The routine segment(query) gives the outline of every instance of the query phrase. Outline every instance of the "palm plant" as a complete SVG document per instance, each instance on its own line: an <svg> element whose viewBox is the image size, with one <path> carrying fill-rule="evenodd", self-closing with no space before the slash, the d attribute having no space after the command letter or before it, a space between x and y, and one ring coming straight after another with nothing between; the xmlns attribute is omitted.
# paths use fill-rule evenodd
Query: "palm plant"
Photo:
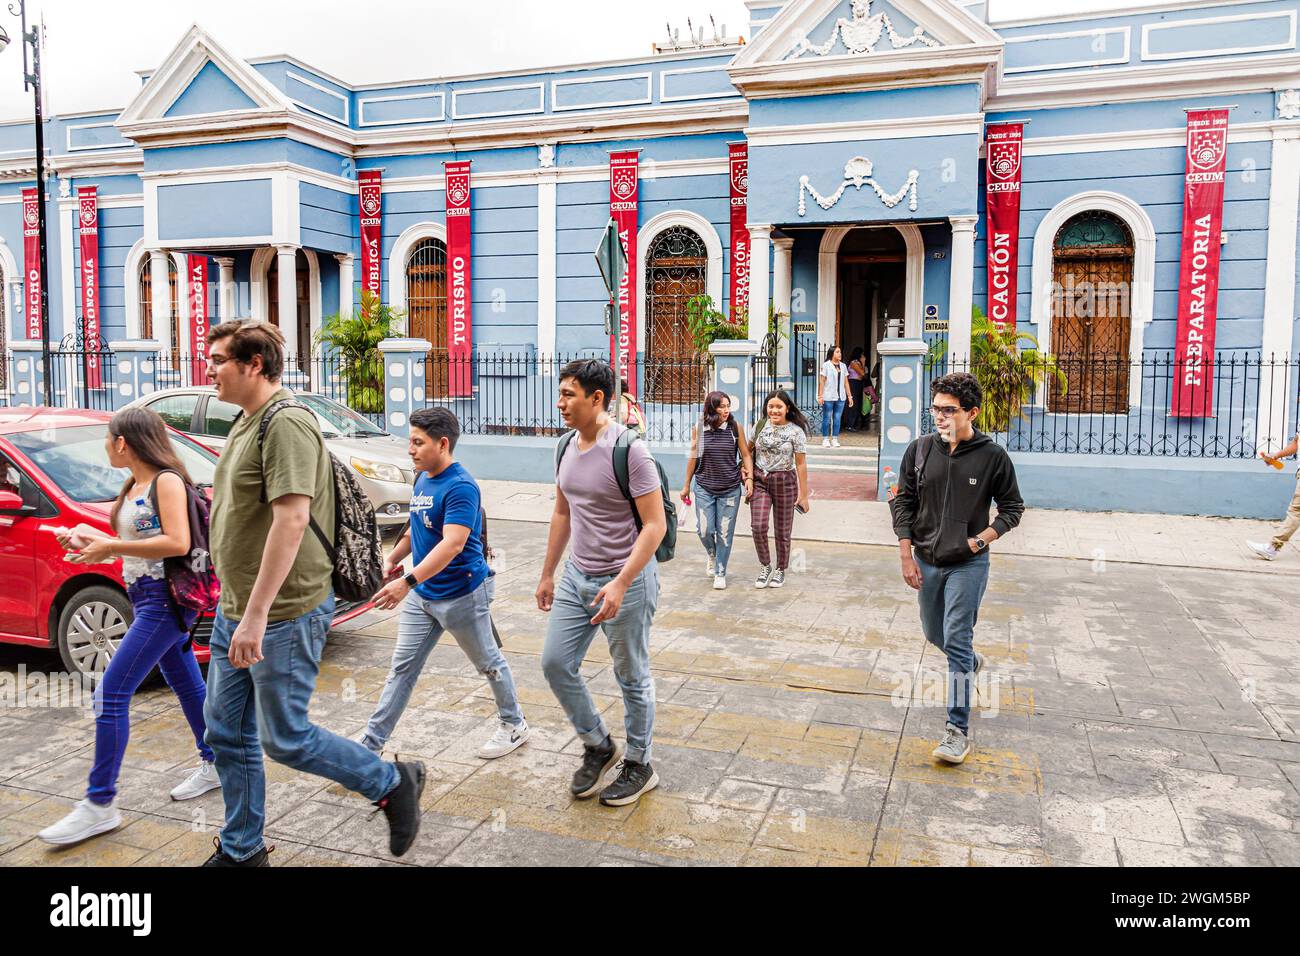
<svg viewBox="0 0 1300 956"><path fill-rule="evenodd" d="M713 298L705 293L686 299L687 323L694 345L699 353L706 353L712 342L719 340L743 340L748 338L748 320L743 311L729 318L715 305ZM788 318L788 313L777 311L774 305L769 302L768 317L768 330L762 342L763 353L774 355L781 339L788 338L788 332L784 327L784 319Z"/></svg>
<svg viewBox="0 0 1300 956"><path fill-rule="evenodd" d="M325 318L314 340L317 347L328 346L341 359L341 374L346 387L348 405L358 412L379 413L384 412L384 363L378 348L379 342L391 336L404 322L405 312L382 303L379 297L363 290L359 307L347 316L336 314Z"/></svg>

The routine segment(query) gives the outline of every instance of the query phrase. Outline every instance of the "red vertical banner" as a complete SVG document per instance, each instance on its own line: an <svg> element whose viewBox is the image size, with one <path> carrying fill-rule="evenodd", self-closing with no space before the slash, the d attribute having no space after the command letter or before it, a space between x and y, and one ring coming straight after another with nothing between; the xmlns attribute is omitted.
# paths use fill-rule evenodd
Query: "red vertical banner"
<svg viewBox="0 0 1300 956"><path fill-rule="evenodd" d="M42 338L41 281L39 262L39 205L38 190L33 187L21 189L23 219L25 296L26 336L29 340Z"/></svg>
<svg viewBox="0 0 1300 956"><path fill-rule="evenodd" d="M358 173L361 255L361 286L363 293L368 292L381 299L382 287L381 254L382 240L382 172L378 170L363 170Z"/></svg>
<svg viewBox="0 0 1300 956"><path fill-rule="evenodd" d="M1171 399L1171 415L1177 417L1204 417L1213 414L1213 368L1225 182L1228 109L1188 110L1186 161L1174 384Z"/></svg>
<svg viewBox="0 0 1300 956"><path fill-rule="evenodd" d="M452 397L468 397L472 395L472 305L471 262L472 258L470 161L444 162L447 248L447 337L449 361L449 392Z"/></svg>
<svg viewBox="0 0 1300 956"><path fill-rule="evenodd" d="M90 186L77 189L80 248L80 263L83 346L86 354L85 366L88 388L103 388L99 354L101 350L99 306L100 267L96 186Z"/></svg>
<svg viewBox="0 0 1300 956"><path fill-rule="evenodd" d="M207 346L206 337L209 331L208 312L208 257L204 255L188 255L187 260L189 287L190 338L192 346L191 353L190 386L208 385L206 368Z"/></svg>
<svg viewBox="0 0 1300 956"><path fill-rule="evenodd" d="M1017 324L1017 278L1021 199L1021 179L1023 123L991 124L986 127L986 183L988 316L999 326Z"/></svg>
<svg viewBox="0 0 1300 956"><path fill-rule="evenodd" d="M731 256L729 321L734 324L747 322L751 260L750 240L747 222L747 186L748 164L747 143L729 143L730 201L730 252Z"/></svg>
<svg viewBox="0 0 1300 956"><path fill-rule="evenodd" d="M637 395L637 306L634 293L638 266L637 261L638 198L639 189L638 176L639 150L611 152L610 156L610 212L617 225L621 243L627 258L627 267L617 293L618 323L610 342L611 362L617 373L626 379L632 393Z"/></svg>

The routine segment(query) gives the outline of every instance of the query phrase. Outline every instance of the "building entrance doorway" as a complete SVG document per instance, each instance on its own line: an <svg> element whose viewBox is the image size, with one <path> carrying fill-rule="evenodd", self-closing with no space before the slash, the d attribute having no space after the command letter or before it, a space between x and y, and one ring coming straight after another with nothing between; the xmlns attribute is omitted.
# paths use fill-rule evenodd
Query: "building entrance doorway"
<svg viewBox="0 0 1300 956"><path fill-rule="evenodd" d="M867 374L862 391L872 406L865 421L861 414L867 403L855 404L858 415L848 414L844 422L858 434L870 437L866 444L878 446L879 401L871 401L871 396L879 394L877 343L884 338L902 337L906 292L906 246L900 233L894 227L854 229L843 241L838 252L836 343L841 347L845 361L850 363L860 348L860 362Z"/></svg>

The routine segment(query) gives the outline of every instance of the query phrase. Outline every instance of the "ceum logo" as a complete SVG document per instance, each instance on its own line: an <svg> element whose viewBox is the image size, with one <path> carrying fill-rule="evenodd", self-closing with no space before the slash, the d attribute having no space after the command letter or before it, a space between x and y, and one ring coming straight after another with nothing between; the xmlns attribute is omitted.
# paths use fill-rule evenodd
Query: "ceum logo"
<svg viewBox="0 0 1300 956"><path fill-rule="evenodd" d="M377 190L368 189L364 191L362 202L362 207L367 216L374 216L378 211L380 207L380 198Z"/></svg>
<svg viewBox="0 0 1300 956"><path fill-rule="evenodd" d="M747 190L747 160L745 161L734 161L731 168L732 184L738 193L745 193Z"/></svg>
<svg viewBox="0 0 1300 956"><path fill-rule="evenodd" d="M1021 158L1020 144L1016 142L990 144L988 165L989 173L994 179L1006 181L1013 178L1020 168Z"/></svg>
<svg viewBox="0 0 1300 956"><path fill-rule="evenodd" d="M636 171L630 168L626 169L618 169L614 171L613 188L615 195L622 199L627 199L636 191Z"/></svg>
<svg viewBox="0 0 1300 956"><path fill-rule="evenodd" d="M468 187L466 182L460 179L456 179L449 187L449 198L454 206L464 205L468 197Z"/></svg>
<svg viewBox="0 0 1300 956"><path fill-rule="evenodd" d="M1194 133L1188 145L1188 160L1191 165L1203 170L1215 170L1223 159L1226 149L1226 128L1210 128Z"/></svg>
<svg viewBox="0 0 1300 956"><path fill-rule="evenodd" d="M33 201L24 204L24 221L27 227L35 228L38 223L38 212L37 203Z"/></svg>
<svg viewBox="0 0 1300 956"><path fill-rule="evenodd" d="M82 200L80 207L80 217L82 225L88 228L96 224L96 204L94 200Z"/></svg>

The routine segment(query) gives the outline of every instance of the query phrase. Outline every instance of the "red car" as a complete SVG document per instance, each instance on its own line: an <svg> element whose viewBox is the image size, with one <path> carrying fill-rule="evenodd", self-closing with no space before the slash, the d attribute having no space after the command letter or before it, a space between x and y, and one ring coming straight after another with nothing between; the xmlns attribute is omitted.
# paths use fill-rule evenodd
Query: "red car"
<svg viewBox="0 0 1300 956"><path fill-rule="evenodd" d="M80 409L0 408L0 642L58 649L66 669L93 680L102 673L134 617L122 578L120 561L90 567L66 562L54 532L84 523L110 533L109 514L127 473L109 466L104 446L110 414ZM169 428L177 453L196 484L210 491L218 454ZM192 630L194 652L200 665L207 662L213 617L206 614ZM362 614L370 604L340 606L334 618L336 624Z"/></svg>

